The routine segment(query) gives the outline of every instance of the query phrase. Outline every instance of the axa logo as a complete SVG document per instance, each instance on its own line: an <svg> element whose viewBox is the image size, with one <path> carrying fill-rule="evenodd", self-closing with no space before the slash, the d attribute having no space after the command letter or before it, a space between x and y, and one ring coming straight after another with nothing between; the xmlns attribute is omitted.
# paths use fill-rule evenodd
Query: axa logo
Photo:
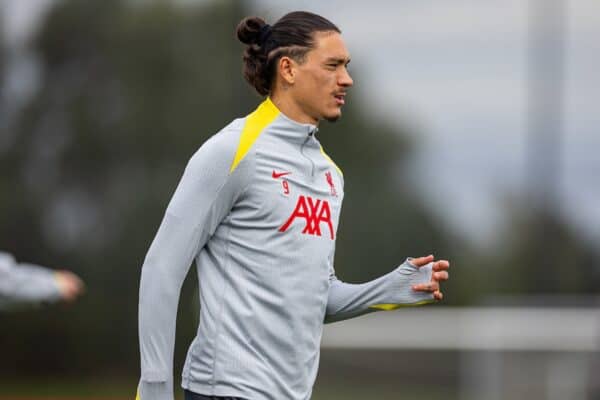
<svg viewBox="0 0 600 400"><path fill-rule="evenodd" d="M325 227L329 229L330 238L334 240L334 232L331 217L331 211L329 203L327 200L315 199L309 196L300 195L294 210L288 219L279 229L280 232L285 232L297 218L304 220L305 226L302 232L304 234L322 236L321 229L321 224L325 223Z"/></svg>

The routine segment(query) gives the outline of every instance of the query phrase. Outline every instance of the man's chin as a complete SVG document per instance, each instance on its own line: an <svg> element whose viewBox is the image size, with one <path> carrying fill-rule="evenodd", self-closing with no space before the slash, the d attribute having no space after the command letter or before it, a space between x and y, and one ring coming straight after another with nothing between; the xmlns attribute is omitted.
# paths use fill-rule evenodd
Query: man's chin
<svg viewBox="0 0 600 400"><path fill-rule="evenodd" d="M324 119L329 122L334 122L338 121L341 117L342 116L341 109L338 113L324 116Z"/></svg>

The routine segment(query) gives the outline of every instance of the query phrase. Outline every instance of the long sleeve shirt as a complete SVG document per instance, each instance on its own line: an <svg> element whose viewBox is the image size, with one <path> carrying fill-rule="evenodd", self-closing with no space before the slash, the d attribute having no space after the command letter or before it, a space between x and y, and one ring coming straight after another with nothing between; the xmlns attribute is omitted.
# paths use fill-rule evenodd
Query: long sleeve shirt
<svg viewBox="0 0 600 400"><path fill-rule="evenodd" d="M18 264L13 256L8 253L0 252L0 309L6 309L16 305L37 303L44 302L53 302L60 299L60 290L53 271L49 269L36 265L22 263Z"/></svg>
<svg viewBox="0 0 600 400"><path fill-rule="evenodd" d="M139 300L139 331L141 358L141 377L137 396L142 400L169 400L173 398L172 370L176 314L181 286L192 262L196 260L200 297L200 319L197 335L189 348L182 376L182 386L196 393L215 396L231 396L254 400L305 400L310 398L318 367L320 343L324 322L342 320L372 311L393 309L406 304L420 304L432 301L432 294L412 291L411 284L430 281L431 267L416 268L407 261L385 276L364 284L346 284L336 278L333 265L336 235L344 191L343 174L325 153L315 136L317 126L298 123L286 117L268 98L249 116L234 121L204 143L192 157L172 198L143 264Z"/></svg>

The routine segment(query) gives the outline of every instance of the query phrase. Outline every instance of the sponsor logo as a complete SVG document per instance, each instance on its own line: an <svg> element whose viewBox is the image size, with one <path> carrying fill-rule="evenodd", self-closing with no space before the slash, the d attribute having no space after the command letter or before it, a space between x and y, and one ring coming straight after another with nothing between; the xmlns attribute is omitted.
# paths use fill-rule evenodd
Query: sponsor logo
<svg viewBox="0 0 600 400"><path fill-rule="evenodd" d="M327 200L314 199L309 196L300 195L294 210L288 219L279 229L280 232L285 232L297 218L305 220L305 226L301 233L311 235L322 236L321 229L321 225L323 222L328 229L329 227L330 238L334 240L334 232L331 217L331 211L330 206Z"/></svg>

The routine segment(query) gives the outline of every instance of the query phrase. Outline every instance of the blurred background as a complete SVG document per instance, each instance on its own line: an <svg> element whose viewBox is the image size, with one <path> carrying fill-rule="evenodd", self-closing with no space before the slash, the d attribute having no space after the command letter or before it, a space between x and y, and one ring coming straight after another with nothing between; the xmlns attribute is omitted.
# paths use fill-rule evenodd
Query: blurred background
<svg viewBox="0 0 600 400"><path fill-rule="evenodd" d="M0 0L0 249L13 253L19 260L76 271L87 283L87 294L70 307L57 306L0 314L0 398L100 398L133 399L138 379L137 307L140 266L187 160L204 141L234 118L249 114L261 100L241 77L241 45L234 37L235 26L245 15L261 15L270 22L298 8L322 14L340 27L352 57L350 71L355 81L341 122L321 126L318 139L345 174L345 201L337 240L336 269L341 280L360 283L388 272L406 257L432 254L452 261L451 280L445 285L442 305L372 315L326 327L314 399L599 399L600 304L597 295L600 278L600 133L600 3L593 0L537 0L365 1L185 0ZM175 370L177 384L187 348L197 328L197 283L188 277L181 297L177 331Z"/></svg>

